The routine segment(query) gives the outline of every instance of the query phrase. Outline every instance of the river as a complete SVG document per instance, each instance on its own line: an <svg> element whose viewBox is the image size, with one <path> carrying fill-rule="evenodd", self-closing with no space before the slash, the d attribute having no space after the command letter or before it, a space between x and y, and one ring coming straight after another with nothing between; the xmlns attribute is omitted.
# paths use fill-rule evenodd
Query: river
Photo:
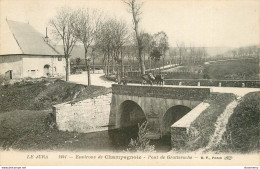
<svg viewBox="0 0 260 169"><path fill-rule="evenodd" d="M121 152L126 150L130 142L131 138L136 139L136 138L138 134L138 127L136 126L132 126L134 127L129 127L120 129L90 133L86 134L87 139L87 143L85 144L84 145L84 149L86 149L90 151L104 151ZM155 146L156 153L157 152L167 152L171 150L170 139L170 137L164 137L164 138L157 140L150 140L150 144Z"/></svg>

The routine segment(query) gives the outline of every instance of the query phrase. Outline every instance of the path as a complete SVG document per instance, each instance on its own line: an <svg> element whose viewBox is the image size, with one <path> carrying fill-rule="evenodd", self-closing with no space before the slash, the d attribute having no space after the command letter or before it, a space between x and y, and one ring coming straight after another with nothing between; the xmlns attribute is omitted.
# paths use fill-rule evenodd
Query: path
<svg viewBox="0 0 260 169"><path fill-rule="evenodd" d="M91 78L91 85L100 86L108 87L108 88L112 86L112 84L115 84L115 82L110 81L102 77L105 74L90 74ZM88 84L87 79L87 72L83 72L82 74L76 74L70 75L69 80L69 81L74 83L86 85Z"/></svg>
<svg viewBox="0 0 260 169"><path fill-rule="evenodd" d="M157 70L166 71L163 69L169 70L167 69L171 70L170 69L178 67L178 64L172 64L168 65L162 66L159 68L146 69L146 71L150 71Z"/></svg>

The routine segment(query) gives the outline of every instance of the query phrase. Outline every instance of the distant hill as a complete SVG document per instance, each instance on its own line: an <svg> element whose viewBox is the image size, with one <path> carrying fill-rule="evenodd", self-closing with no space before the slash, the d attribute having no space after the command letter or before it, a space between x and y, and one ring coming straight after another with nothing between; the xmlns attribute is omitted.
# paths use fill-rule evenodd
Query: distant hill
<svg viewBox="0 0 260 169"><path fill-rule="evenodd" d="M206 47L206 50L209 55L210 56L214 56L225 53L225 52L235 49L234 47Z"/></svg>
<svg viewBox="0 0 260 169"><path fill-rule="evenodd" d="M229 47L205 47L206 50L209 56L215 56L221 54L223 54L228 51L233 49L235 48ZM173 50L177 48L178 47L170 47L170 50ZM196 47L199 48L201 47Z"/></svg>

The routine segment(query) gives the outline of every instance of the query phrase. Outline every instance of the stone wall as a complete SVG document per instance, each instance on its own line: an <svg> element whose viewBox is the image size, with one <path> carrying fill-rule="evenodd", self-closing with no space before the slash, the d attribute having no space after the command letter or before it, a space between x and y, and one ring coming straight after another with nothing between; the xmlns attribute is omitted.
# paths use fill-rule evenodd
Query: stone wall
<svg viewBox="0 0 260 169"><path fill-rule="evenodd" d="M123 85L119 85L113 84L112 87L112 93L115 94L132 96L147 97L163 98L168 99L189 100L203 101L205 99L210 95L210 88L201 88L191 87L187 88L175 87L169 87L149 86L143 86Z"/></svg>
<svg viewBox="0 0 260 169"><path fill-rule="evenodd" d="M211 105L207 104L209 103L203 102L198 105L186 115L176 122L171 126L171 142L172 148L176 149L180 149L181 147L185 146L188 139L188 133L191 132L191 123L196 120L197 117L205 110Z"/></svg>
<svg viewBox="0 0 260 169"><path fill-rule="evenodd" d="M202 86L207 86L224 87L246 87L259 88L260 86L260 81L258 80L221 80L203 79L165 79L165 85L180 85L180 81L183 86L198 86L198 81L201 87Z"/></svg>
<svg viewBox="0 0 260 169"><path fill-rule="evenodd" d="M110 108L112 93L102 95L74 103L69 102L60 104L53 106L53 109L56 119L57 126L59 130L66 131L74 131L82 133L86 133L96 131L100 131L106 129L108 125L109 121Z"/></svg>

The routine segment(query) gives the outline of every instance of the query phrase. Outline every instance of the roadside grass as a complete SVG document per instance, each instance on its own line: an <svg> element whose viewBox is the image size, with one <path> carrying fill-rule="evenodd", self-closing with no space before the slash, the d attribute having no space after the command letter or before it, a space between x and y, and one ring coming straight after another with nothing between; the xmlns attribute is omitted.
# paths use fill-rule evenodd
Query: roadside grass
<svg viewBox="0 0 260 169"><path fill-rule="evenodd" d="M57 104L64 102L85 99L104 94L111 92L111 89L100 86L86 86L78 84L70 83L60 80L56 80L54 79L50 80L46 80L34 82L21 82L16 84L0 86L0 112L10 111L17 110L43 110L52 108L52 105Z"/></svg>
<svg viewBox="0 0 260 169"><path fill-rule="evenodd" d="M7 150L32 151L38 151L42 150L47 151L99 151L113 150L111 147L107 147L107 143L109 139L107 134L103 132L91 133L86 134L73 132L59 131L55 126L51 125L53 119L49 118L49 114L52 110L37 111L33 110L14 110L16 111L5 112L0 114L0 150ZM97 142L97 137L100 138Z"/></svg>
<svg viewBox="0 0 260 169"><path fill-rule="evenodd" d="M210 98L204 101L209 103L210 107L202 112L192 123L188 134L188 140L186 146L182 148L182 150L187 151L193 151L202 148L206 147L209 141L211 136L214 134L215 128L215 124L217 120L217 119L224 111L226 107L229 103L235 99L235 95L234 94L226 93L211 93Z"/></svg>
<svg viewBox="0 0 260 169"><path fill-rule="evenodd" d="M244 96L241 101L238 105L234 110L234 112L231 116L227 125L226 131L223 136L221 144L217 147L215 151L225 152L248 153L252 152L256 152L260 150L260 102L259 104L260 96L260 92L252 92Z"/></svg>

